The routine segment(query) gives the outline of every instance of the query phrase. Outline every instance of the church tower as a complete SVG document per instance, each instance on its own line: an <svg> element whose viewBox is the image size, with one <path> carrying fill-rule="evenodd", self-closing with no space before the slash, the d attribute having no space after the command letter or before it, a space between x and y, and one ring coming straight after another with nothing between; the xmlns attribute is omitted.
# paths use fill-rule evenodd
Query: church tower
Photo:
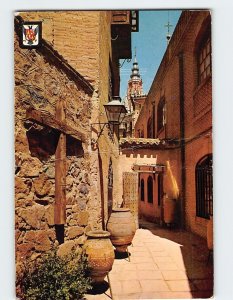
<svg viewBox="0 0 233 300"><path fill-rule="evenodd" d="M133 98L138 97L143 95L143 85L141 77L139 72L139 68L136 56L136 48L135 51L133 66L131 70L132 72L130 76L130 80L128 81L127 96L128 107L127 108L129 112L133 112L134 110L134 105Z"/></svg>
<svg viewBox="0 0 233 300"><path fill-rule="evenodd" d="M139 68L136 56L136 49L135 47L135 52L133 66L131 70L131 73L130 78L128 82L127 93L124 103L126 108L128 112L125 118L125 126L126 124L124 136L129 137L133 137L134 135L134 129L138 116L145 101L146 96L143 92L143 83L139 72Z"/></svg>

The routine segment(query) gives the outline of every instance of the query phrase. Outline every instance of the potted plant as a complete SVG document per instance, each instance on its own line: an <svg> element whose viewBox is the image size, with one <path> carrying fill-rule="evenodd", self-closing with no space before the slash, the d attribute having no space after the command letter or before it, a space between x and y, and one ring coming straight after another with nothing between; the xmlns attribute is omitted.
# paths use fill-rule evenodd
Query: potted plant
<svg viewBox="0 0 233 300"><path fill-rule="evenodd" d="M91 280L89 276L89 269L87 259L84 255L76 254L72 254L61 257L57 255L57 251L53 251L41 257L40 260L34 261L29 260L26 262L23 274L19 282L20 288L20 295L17 295L23 300L34 300L65 299L69 300L74 299L81 299L84 294L93 287L91 285Z"/></svg>

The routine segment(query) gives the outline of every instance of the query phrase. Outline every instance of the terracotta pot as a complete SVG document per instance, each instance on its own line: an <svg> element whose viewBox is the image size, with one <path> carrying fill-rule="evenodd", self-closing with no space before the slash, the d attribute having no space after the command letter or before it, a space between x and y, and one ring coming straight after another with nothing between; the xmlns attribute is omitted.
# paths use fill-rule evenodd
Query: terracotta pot
<svg viewBox="0 0 233 300"><path fill-rule="evenodd" d="M105 277L112 268L113 263L115 258L114 249L111 242L109 238L110 234L108 231L98 230L96 231L91 231L87 233L88 238L87 239L84 246L85 251L88 257L88 261L91 269L91 277L94 283L99 283L103 282Z"/></svg>
<svg viewBox="0 0 233 300"><path fill-rule="evenodd" d="M110 233L111 234L110 238L112 243L115 247L117 252L126 252L127 248L131 243L136 231L136 227L135 222L133 216L128 208L117 208L113 209L107 224L107 229Z"/></svg>
<svg viewBox="0 0 233 300"><path fill-rule="evenodd" d="M164 221L166 224L170 224L175 223L176 211L176 200L174 199L169 198L165 198L164 203Z"/></svg>
<svg viewBox="0 0 233 300"><path fill-rule="evenodd" d="M213 250L213 217L210 217L210 220L208 220L207 227L207 245L209 250Z"/></svg>

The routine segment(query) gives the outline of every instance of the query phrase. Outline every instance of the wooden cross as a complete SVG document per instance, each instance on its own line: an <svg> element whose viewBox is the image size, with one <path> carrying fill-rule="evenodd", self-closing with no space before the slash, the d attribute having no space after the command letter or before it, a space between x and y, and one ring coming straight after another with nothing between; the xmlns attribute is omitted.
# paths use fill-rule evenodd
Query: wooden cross
<svg viewBox="0 0 233 300"><path fill-rule="evenodd" d="M66 142L67 134L82 142L86 141L86 134L83 129L75 126L75 128L70 126L66 123L66 110L65 106L64 101L59 101L56 106L56 113L55 117L48 112L42 112L42 111L30 108L26 113L27 119L37 123L43 126L47 126L58 131L59 133L59 137L57 146L55 154L55 196L54 217L54 221L55 225L61 225L66 223Z"/></svg>

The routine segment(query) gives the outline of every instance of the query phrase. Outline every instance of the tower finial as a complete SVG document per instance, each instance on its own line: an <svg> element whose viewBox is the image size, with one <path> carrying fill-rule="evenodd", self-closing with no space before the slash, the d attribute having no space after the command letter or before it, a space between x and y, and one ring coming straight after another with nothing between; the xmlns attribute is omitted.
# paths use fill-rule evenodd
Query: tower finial
<svg viewBox="0 0 233 300"><path fill-rule="evenodd" d="M169 43L170 39L171 39L170 28L171 27L174 25L170 24L169 15L169 10L168 12L168 22L169 23L165 24L165 28L166 26L168 30L167 32L166 39L167 39L167 43Z"/></svg>
<svg viewBox="0 0 233 300"><path fill-rule="evenodd" d="M134 62L137 62L136 55L136 46L134 49Z"/></svg>

